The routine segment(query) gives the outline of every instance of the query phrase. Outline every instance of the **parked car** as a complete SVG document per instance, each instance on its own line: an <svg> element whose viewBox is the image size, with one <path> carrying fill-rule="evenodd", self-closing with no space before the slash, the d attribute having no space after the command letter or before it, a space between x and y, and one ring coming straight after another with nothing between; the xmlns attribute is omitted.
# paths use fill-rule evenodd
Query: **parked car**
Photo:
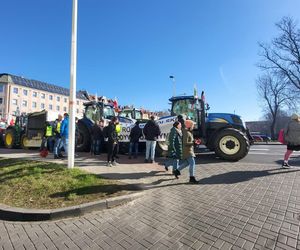
<svg viewBox="0 0 300 250"><path fill-rule="evenodd" d="M271 138L269 136L265 135L259 135L262 139L264 142L270 142L271 140Z"/></svg>
<svg viewBox="0 0 300 250"><path fill-rule="evenodd" d="M256 142L263 142L264 141L262 137L259 135L252 135L252 137L255 143Z"/></svg>

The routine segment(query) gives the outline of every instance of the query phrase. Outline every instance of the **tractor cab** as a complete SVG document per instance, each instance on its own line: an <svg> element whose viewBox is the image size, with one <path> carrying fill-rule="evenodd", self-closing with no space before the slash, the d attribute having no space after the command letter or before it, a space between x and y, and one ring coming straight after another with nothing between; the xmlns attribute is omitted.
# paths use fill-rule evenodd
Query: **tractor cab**
<svg viewBox="0 0 300 250"><path fill-rule="evenodd" d="M169 99L171 103L171 115L175 116L182 115L189 119L194 121L195 123L194 133L195 137L201 138L205 138L206 134L205 132L206 126L205 128L206 110L209 108L205 108L205 106L204 101L200 98L192 96L177 96Z"/></svg>
<svg viewBox="0 0 300 250"><path fill-rule="evenodd" d="M85 108L85 117L87 118L94 123L94 122L99 120L102 119L110 119L115 116L115 112L113 106L108 104L105 104L101 102L89 102L84 104Z"/></svg>
<svg viewBox="0 0 300 250"><path fill-rule="evenodd" d="M123 109L119 114L119 116L128 118L130 119L141 120L143 119L143 115L141 111L134 108L132 109Z"/></svg>

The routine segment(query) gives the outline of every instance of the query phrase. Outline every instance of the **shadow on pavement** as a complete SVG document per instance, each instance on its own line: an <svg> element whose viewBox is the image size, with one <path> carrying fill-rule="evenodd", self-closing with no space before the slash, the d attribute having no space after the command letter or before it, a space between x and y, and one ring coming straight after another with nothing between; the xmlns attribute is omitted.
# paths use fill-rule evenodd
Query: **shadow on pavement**
<svg viewBox="0 0 300 250"><path fill-rule="evenodd" d="M214 175L210 177L199 180L199 184L232 184L251 180L255 178L257 178L269 176L273 175L289 173L293 172L297 172L300 170L292 170L280 169L276 168L276 169L257 171L234 171L216 175ZM276 171L277 172L272 172L272 171Z"/></svg>

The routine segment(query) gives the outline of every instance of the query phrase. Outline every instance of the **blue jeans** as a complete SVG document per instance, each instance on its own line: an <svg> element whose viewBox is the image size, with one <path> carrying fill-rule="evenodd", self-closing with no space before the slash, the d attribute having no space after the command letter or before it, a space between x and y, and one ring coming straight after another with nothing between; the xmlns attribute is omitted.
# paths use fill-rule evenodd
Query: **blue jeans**
<svg viewBox="0 0 300 250"><path fill-rule="evenodd" d="M179 172L180 171L186 167L189 166L189 174L190 176L194 176L195 172L195 161L193 156L191 156L189 157L183 161L181 163L178 168Z"/></svg>
<svg viewBox="0 0 300 250"><path fill-rule="evenodd" d="M129 156L132 156L133 151L133 147L135 150L135 155L137 158L138 154L138 147L139 143L137 142L130 142L129 149Z"/></svg>
<svg viewBox="0 0 300 250"><path fill-rule="evenodd" d="M68 156L68 138L64 137L62 139L62 143L65 151L65 155Z"/></svg>
<svg viewBox="0 0 300 250"><path fill-rule="evenodd" d="M101 145L102 147L101 142L101 140L93 140L92 145L92 151L94 154L95 155L99 155L101 151Z"/></svg>
<svg viewBox="0 0 300 250"><path fill-rule="evenodd" d="M61 138L57 137L56 139L55 137L54 151L53 150L54 155L58 155L61 154L62 142Z"/></svg>
<svg viewBox="0 0 300 250"><path fill-rule="evenodd" d="M154 160L155 155L156 141L154 141L146 140L146 155L145 159L150 160L148 159Z"/></svg>

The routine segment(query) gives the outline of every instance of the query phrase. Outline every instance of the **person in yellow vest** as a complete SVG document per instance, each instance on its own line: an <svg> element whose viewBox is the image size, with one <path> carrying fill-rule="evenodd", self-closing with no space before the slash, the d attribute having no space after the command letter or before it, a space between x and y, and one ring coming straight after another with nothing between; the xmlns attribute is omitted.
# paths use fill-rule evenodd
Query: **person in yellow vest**
<svg viewBox="0 0 300 250"><path fill-rule="evenodd" d="M62 147L62 143L60 131L62 119L62 115L59 114L58 117L54 123L53 129L54 133L55 140L54 147L54 159L57 159L62 158L61 149Z"/></svg>
<svg viewBox="0 0 300 250"><path fill-rule="evenodd" d="M47 143L47 149L51 152L53 152L53 144L54 146L53 138L53 128L50 122L46 122L45 126L44 135L45 140Z"/></svg>

